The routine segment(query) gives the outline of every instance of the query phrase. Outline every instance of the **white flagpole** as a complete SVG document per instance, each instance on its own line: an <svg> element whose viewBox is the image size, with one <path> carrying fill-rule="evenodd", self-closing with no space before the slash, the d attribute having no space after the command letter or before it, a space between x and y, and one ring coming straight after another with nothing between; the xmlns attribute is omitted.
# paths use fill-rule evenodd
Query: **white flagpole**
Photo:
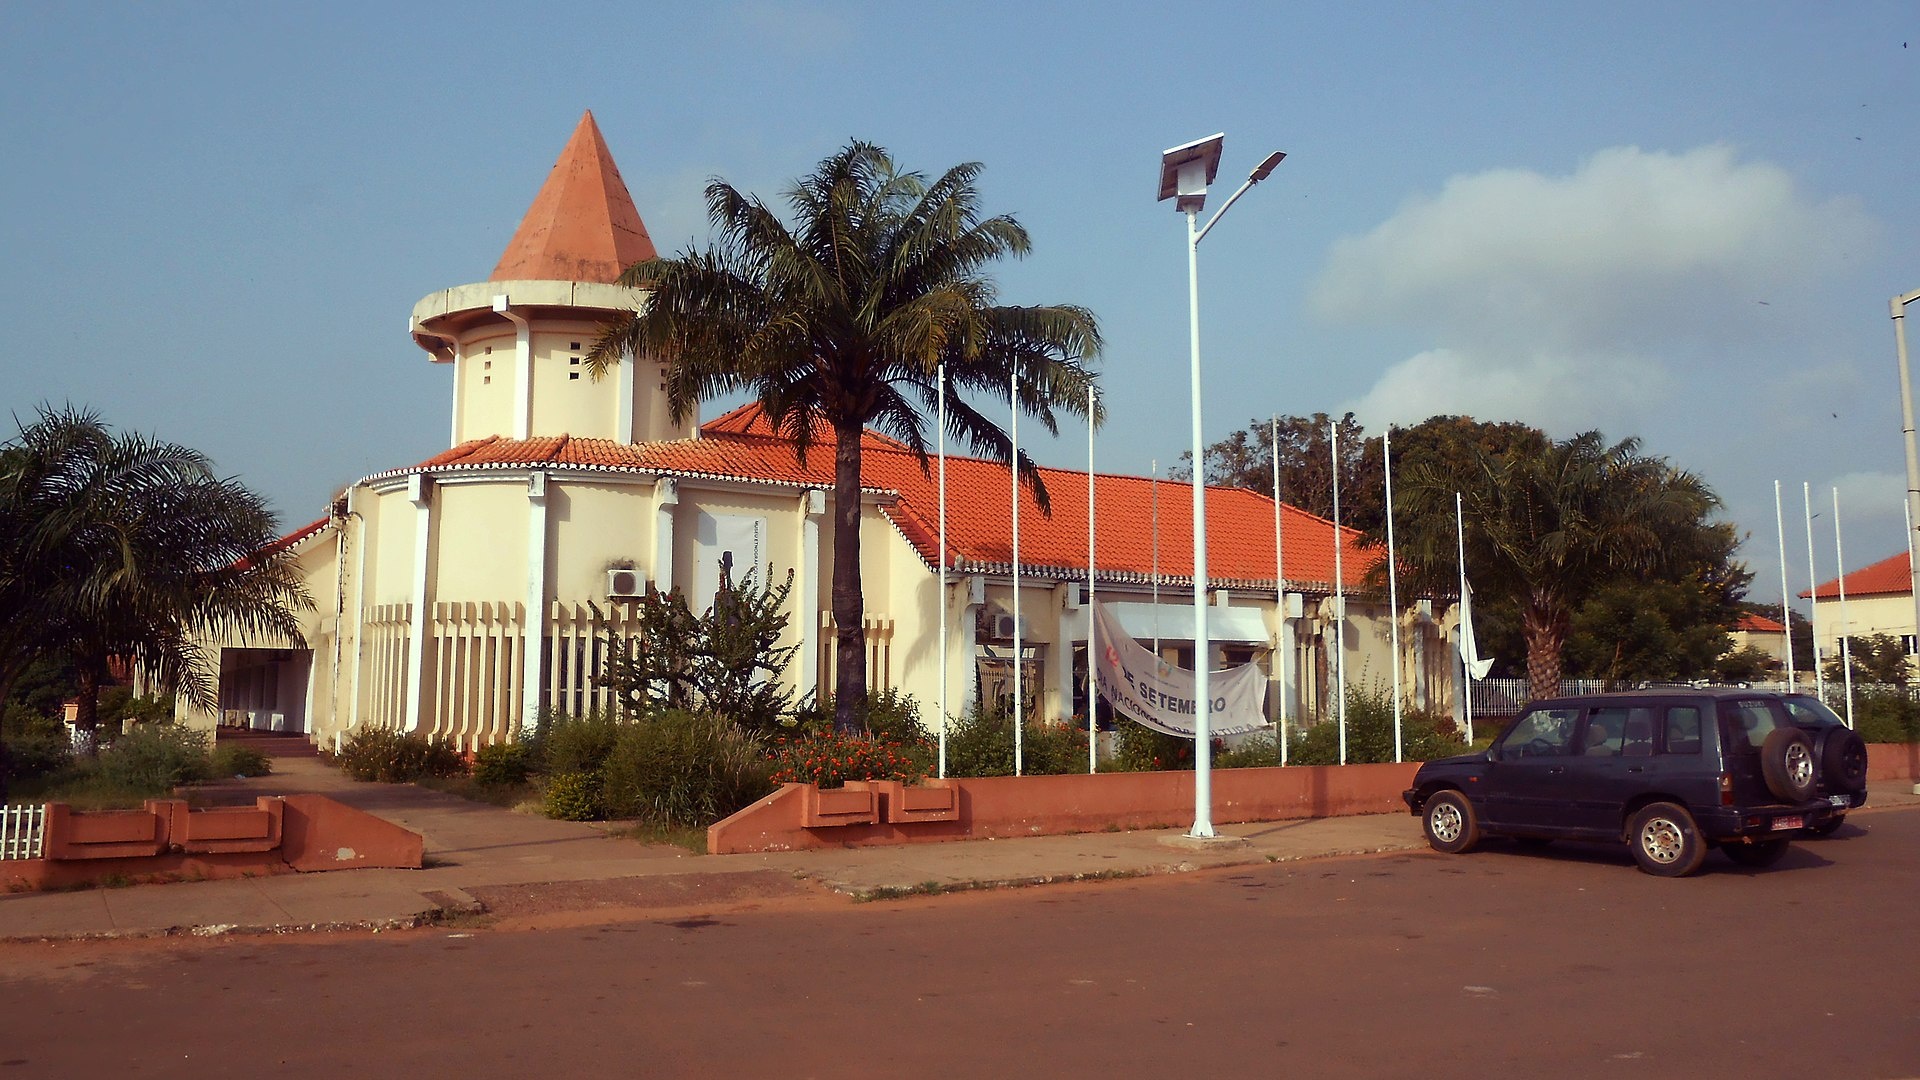
<svg viewBox="0 0 1920 1080"><path fill-rule="evenodd" d="M1094 605L1096 597L1096 534L1095 530L1096 510L1094 461L1094 433L1097 399L1095 389L1090 386L1088 391L1088 571L1086 612L1088 621L1087 642L1087 711L1088 767L1089 775L1097 772L1097 728L1098 696L1095 671L1097 640L1097 620Z"/></svg>
<svg viewBox="0 0 1920 1080"><path fill-rule="evenodd" d="M1391 428L1389 424L1383 437L1383 461L1386 507L1387 544L1390 590L1390 633L1393 679L1394 758L1396 763L1403 761L1401 657L1398 632L1400 615L1397 599L1397 566L1395 554L1390 442Z"/></svg>
<svg viewBox="0 0 1920 1080"><path fill-rule="evenodd" d="M1839 598L1840 637L1846 707L1846 721L1849 728L1854 728L1854 708L1849 635L1850 626L1847 616L1844 558L1841 536L1840 510L1837 487L1832 489L1836 546L1837 582Z"/></svg>
<svg viewBox="0 0 1920 1080"><path fill-rule="evenodd" d="M1806 517L1806 531L1810 578L1810 623L1812 631L1812 663L1816 684L1816 694L1824 701L1825 695L1824 672L1820 663L1820 642L1819 638L1820 622L1818 614L1818 578L1815 558L1811 508L1810 483L1803 481L1803 499Z"/></svg>
<svg viewBox="0 0 1920 1080"><path fill-rule="evenodd" d="M1335 569L1336 616L1335 629L1336 687L1339 755L1339 765L1347 764L1347 726L1344 660L1344 588L1339 497L1340 463L1338 443L1338 422L1330 423L1330 444L1334 525L1333 538Z"/></svg>
<svg viewBox="0 0 1920 1080"><path fill-rule="evenodd" d="M1776 480L1774 484L1776 503L1776 524L1778 537L1782 594L1782 620L1785 627L1785 664L1789 693L1796 689L1796 675L1791 630L1790 588L1788 580L1787 559L1784 548L1784 531L1780 482Z"/></svg>
<svg viewBox="0 0 1920 1080"><path fill-rule="evenodd" d="M1159 626L1159 528L1158 505L1157 458L1150 463L1150 471L1152 494L1152 590L1154 645L1154 653L1157 665L1161 655L1161 642Z"/></svg>
<svg viewBox="0 0 1920 1080"><path fill-rule="evenodd" d="M1018 426L1017 373L1017 369L1010 371L1011 441L1010 475L1011 485L1013 654L1014 696L1013 736L1015 777L1023 774L1024 678L1023 645L1020 618L1021 604L1020 547L1018 477Z"/></svg>
<svg viewBox="0 0 1920 1080"><path fill-rule="evenodd" d="M1278 677L1278 724L1279 764L1285 766L1288 761L1287 731L1288 711L1288 698L1286 676L1287 645L1286 630L1287 617L1285 588L1281 491L1277 420L1277 415L1272 419L1272 447L1276 565L1276 641L1275 652Z"/></svg>
<svg viewBox="0 0 1920 1080"><path fill-rule="evenodd" d="M938 703L940 720L938 735L938 777L945 778L948 729L948 706L947 697L949 677L948 624L950 617L950 600L947 587L947 569L948 565L945 443L946 403L946 382L944 362L938 367L938 433L937 452L938 470L939 580L939 684Z"/></svg>
<svg viewBox="0 0 1920 1080"><path fill-rule="evenodd" d="M1456 518L1458 557L1460 581L1460 604L1463 617L1458 633L1462 647L1464 646L1469 625L1466 620L1470 609L1464 559L1464 522L1462 494L1456 491ZM1464 712L1467 740L1471 744L1474 740L1471 696L1473 675L1463 647L1459 650L1461 661Z"/></svg>
<svg viewBox="0 0 1920 1080"><path fill-rule="evenodd" d="M1909 565L1912 566L1915 555L1914 544L1914 532L1911 503L1903 503L1903 515L1906 521L1907 553L1909 557ZM1920 651L1920 631L1912 639L1913 645L1908 648L1907 653L1910 663L1913 656Z"/></svg>

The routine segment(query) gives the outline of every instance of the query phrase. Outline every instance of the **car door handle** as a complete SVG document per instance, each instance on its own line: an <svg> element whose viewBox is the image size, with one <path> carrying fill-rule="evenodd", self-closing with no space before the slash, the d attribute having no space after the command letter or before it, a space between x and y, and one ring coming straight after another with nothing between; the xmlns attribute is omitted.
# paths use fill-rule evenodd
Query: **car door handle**
<svg viewBox="0 0 1920 1080"><path fill-rule="evenodd" d="M1556 765L1550 767L1548 770L1549 774L1563 774L1566 770L1566 766Z"/></svg>
<svg viewBox="0 0 1920 1080"><path fill-rule="evenodd" d="M1635 765L1637 766L1629 766L1626 771L1630 773L1640 773L1644 771L1644 767Z"/></svg>

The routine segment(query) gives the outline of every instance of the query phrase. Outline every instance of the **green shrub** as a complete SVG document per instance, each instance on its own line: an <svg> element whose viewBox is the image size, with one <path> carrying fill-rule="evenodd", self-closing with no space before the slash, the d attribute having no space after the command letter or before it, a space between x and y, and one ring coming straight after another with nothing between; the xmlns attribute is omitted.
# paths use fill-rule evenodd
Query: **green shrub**
<svg viewBox="0 0 1920 1080"><path fill-rule="evenodd" d="M539 751L536 769L552 774L575 772L599 772L625 725L614 715L604 711L596 710L580 716L559 714L543 719L546 729L538 734L535 745Z"/></svg>
<svg viewBox="0 0 1920 1080"><path fill-rule="evenodd" d="M727 719L671 709L622 727L600 773L599 808L610 818L638 818L664 826L704 827L737 811L772 791L772 768L764 741Z"/></svg>
<svg viewBox="0 0 1920 1080"><path fill-rule="evenodd" d="M1166 734L1129 720L1122 720L1117 728L1117 750L1112 766L1115 771L1191 770L1194 764L1193 743L1191 739Z"/></svg>
<svg viewBox="0 0 1920 1080"><path fill-rule="evenodd" d="M996 708L987 709L977 706L950 726L947 743L947 775L951 777L974 777L1014 775L1013 729L1010 711ZM1087 765L1087 732L1067 724L1030 719L1022 733L1021 768L1022 775L1059 775L1085 772Z"/></svg>
<svg viewBox="0 0 1920 1080"><path fill-rule="evenodd" d="M1855 694L1855 718L1856 730L1865 742L1902 743L1920 741L1920 705L1908 699L1903 691L1888 692L1868 691ZM1844 701L1836 711L1845 716Z"/></svg>
<svg viewBox="0 0 1920 1080"><path fill-rule="evenodd" d="M597 820L603 816L600 804L600 782L597 775L580 772L561 772L548 775L543 796L543 808L546 815L557 820L578 821Z"/></svg>
<svg viewBox="0 0 1920 1080"><path fill-rule="evenodd" d="M1376 686L1349 686L1347 695L1346 760L1349 764L1393 762L1394 758L1393 713L1391 692ZM1439 714L1403 709L1402 720L1402 757L1409 761L1424 761L1466 752L1466 744L1459 738L1451 718ZM1336 718L1330 716L1291 737L1289 764L1310 765L1339 764L1339 725Z"/></svg>
<svg viewBox="0 0 1920 1080"><path fill-rule="evenodd" d="M466 767L458 750L448 741L382 727L361 727L349 733L335 759L349 777L359 781L405 783L427 776L451 776L465 773Z"/></svg>
<svg viewBox="0 0 1920 1080"><path fill-rule="evenodd" d="M1268 730L1249 735L1233 746L1224 748L1215 753L1211 760L1212 767L1225 769L1230 768L1265 767L1279 765L1276 736Z"/></svg>
<svg viewBox="0 0 1920 1080"><path fill-rule="evenodd" d="M271 772L270 758L254 747L234 744L216 746L212 756L211 775L216 778L233 776L250 777L268 776Z"/></svg>
<svg viewBox="0 0 1920 1080"><path fill-rule="evenodd" d="M50 731L34 730L6 736L0 750L0 761L6 761L6 776L17 779L27 779L54 774L67 767L73 760L71 742L62 729L56 726Z"/></svg>
<svg viewBox="0 0 1920 1080"><path fill-rule="evenodd" d="M525 783L531 773L531 764L526 747L516 743L498 743L481 747L474 756L473 778L478 784L488 787L508 787Z"/></svg>
<svg viewBox="0 0 1920 1080"><path fill-rule="evenodd" d="M180 785L206 779L211 775L211 763L208 750L209 736L207 732L170 724L148 724L120 737L99 754L98 769L103 782L111 786L158 795L167 794Z"/></svg>

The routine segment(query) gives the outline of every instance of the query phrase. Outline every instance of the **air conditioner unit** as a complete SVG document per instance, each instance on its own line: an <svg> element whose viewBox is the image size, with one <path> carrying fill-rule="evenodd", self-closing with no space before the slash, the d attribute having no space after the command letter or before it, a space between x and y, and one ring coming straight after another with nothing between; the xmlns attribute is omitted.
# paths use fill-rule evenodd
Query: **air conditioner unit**
<svg viewBox="0 0 1920 1080"><path fill-rule="evenodd" d="M1016 636L1016 627L1022 640L1030 639L1031 635L1027 621L1023 618L1016 620L1012 614L996 613L993 617L991 636L997 640L1001 639L1010 640Z"/></svg>
<svg viewBox="0 0 1920 1080"><path fill-rule="evenodd" d="M633 569L609 569L607 573L607 597L611 599L635 599L644 597L647 587L647 580L640 571Z"/></svg>

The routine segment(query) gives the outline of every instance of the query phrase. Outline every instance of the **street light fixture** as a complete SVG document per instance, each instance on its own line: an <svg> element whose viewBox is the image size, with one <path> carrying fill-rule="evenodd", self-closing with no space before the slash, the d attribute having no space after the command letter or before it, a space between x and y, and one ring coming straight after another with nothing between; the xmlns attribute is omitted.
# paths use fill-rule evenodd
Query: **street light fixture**
<svg viewBox="0 0 1920 1080"><path fill-rule="evenodd" d="M1206 619L1207 597L1204 456L1201 391L1197 251L1200 241L1251 186L1267 178L1286 155L1280 151L1269 154L1202 228L1196 219L1205 202L1207 188L1217 175L1224 138L1222 133L1163 151L1159 201L1176 198L1176 208L1187 218L1190 309L1190 343L1193 509L1194 668L1195 678L1195 820L1189 836L1200 840L1215 837L1211 816L1209 647Z"/></svg>
<svg viewBox="0 0 1920 1080"><path fill-rule="evenodd" d="M1920 288L1891 299L1890 307L1895 329L1903 421L1909 519L1908 550L1915 550L1913 529L1920 526L1920 453L1916 449L1916 435L1907 346L1904 333L1904 312L1907 305L1920 299ZM1911 598L1915 606L1916 634L1920 634L1920 566L1910 558L1910 580Z"/></svg>

